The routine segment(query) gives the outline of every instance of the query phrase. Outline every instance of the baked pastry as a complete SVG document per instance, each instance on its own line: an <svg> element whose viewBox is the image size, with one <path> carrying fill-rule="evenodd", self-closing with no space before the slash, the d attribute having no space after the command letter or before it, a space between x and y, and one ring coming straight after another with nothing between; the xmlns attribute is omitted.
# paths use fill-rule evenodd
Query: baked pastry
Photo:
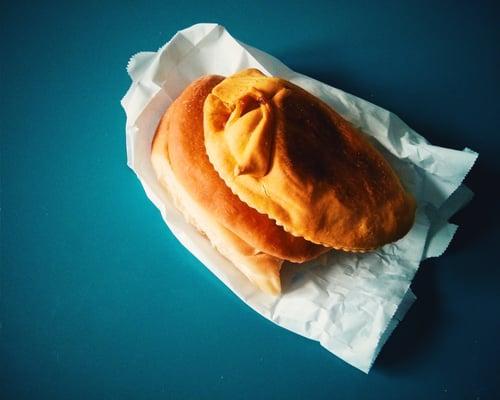
<svg viewBox="0 0 500 400"><path fill-rule="evenodd" d="M322 101L284 79L267 77L257 70L247 69L227 78L219 76L205 76L190 84L167 110L158 125L152 145L152 164L160 183L170 194L175 205L190 223L207 236L211 243L258 287L269 293L276 294L281 292L280 270L284 260L303 263L333 248L351 251L367 251L398 239L408 231L413 223L415 204L386 160L356 129Z"/></svg>
<svg viewBox="0 0 500 400"><path fill-rule="evenodd" d="M159 123L152 145L152 163L160 182L170 193L176 205L190 222L206 235L219 251L229 259L252 281L265 291L275 293L280 291L279 271L283 260L303 262L325 252L328 248L315 244L286 232L273 221L241 201L225 184L211 165L205 152L203 125L203 105L206 98L213 88L225 78L218 76L206 76L197 80L187 87L183 92L171 105Z"/></svg>
<svg viewBox="0 0 500 400"><path fill-rule="evenodd" d="M405 189L389 164L361 133L324 102L297 86L283 79L266 76L256 69L247 69L225 79L215 87L205 100L203 115L206 150L211 163L229 188L244 202L274 220L288 232L312 242L333 248L350 251L367 251L397 240L406 234L413 224L415 211L415 200Z"/></svg>
<svg viewBox="0 0 500 400"><path fill-rule="evenodd" d="M164 153L158 150L165 146L164 137L158 135L153 143L152 162L160 182L170 195L174 204L184 216L186 220L206 236L217 250L234 264L248 279L263 291L275 295L281 292L280 270L284 260L259 252L250 246L221 224L205 209L192 198L175 175L168 159L164 157Z"/></svg>

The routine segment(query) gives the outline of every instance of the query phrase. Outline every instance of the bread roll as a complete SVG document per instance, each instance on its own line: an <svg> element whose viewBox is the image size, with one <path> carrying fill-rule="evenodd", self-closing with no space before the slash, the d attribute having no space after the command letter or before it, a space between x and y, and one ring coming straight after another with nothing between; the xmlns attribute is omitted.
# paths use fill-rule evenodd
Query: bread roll
<svg viewBox="0 0 500 400"><path fill-rule="evenodd" d="M160 183L169 194L178 210L184 215L185 219L206 236L217 250L234 264L247 278L264 292L274 295L281 293L280 269L284 260L260 252L250 246L217 221L207 210L193 199L175 175L168 158L162 150L166 144L166 135L156 135L152 147L152 164ZM170 108L165 115L167 121L171 110Z"/></svg>

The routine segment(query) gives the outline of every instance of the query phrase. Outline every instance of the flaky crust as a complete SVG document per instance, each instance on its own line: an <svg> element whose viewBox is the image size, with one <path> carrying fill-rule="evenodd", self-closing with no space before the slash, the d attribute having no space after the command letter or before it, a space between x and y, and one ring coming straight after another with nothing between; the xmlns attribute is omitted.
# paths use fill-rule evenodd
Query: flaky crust
<svg viewBox="0 0 500 400"><path fill-rule="evenodd" d="M394 241L405 235L412 226L415 212L415 201L405 190L396 174L386 160L355 128L327 105L311 94L285 80L266 77L257 70L251 69L236 74L217 85L207 97L204 106L204 122L205 144L209 158L215 169L235 194L246 203L273 219L287 231L313 242L338 249L353 251L366 251Z"/></svg>
<svg viewBox="0 0 500 400"><path fill-rule="evenodd" d="M278 258L295 262L304 262L328 250L324 247L287 233L271 219L250 207L233 194L213 168L206 154L203 129L203 104L206 97L217 84L225 78L218 76L206 76L197 80L187 87L169 108L169 112L164 115L157 129L152 149L156 155L169 160L175 175L192 198L212 215L216 221L254 249Z"/></svg>

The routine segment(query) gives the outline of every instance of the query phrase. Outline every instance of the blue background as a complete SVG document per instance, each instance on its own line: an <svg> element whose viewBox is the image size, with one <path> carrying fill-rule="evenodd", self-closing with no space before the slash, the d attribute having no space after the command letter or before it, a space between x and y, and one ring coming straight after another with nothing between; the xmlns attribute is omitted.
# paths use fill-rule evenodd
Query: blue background
<svg viewBox="0 0 500 400"><path fill-rule="evenodd" d="M253 1L198 4L190 0L174 4L167 1L77 2L32 5L15 2L1 4L1 56L1 398L6 399L154 399L158 398L389 399L499 399L499 227L498 198L493 193L500 181L499 89L499 8L488 2L392 2L308 2L273 5ZM371 373L367 376L336 358L315 343L278 328L246 307L174 239L126 163L124 127L125 117L119 102L130 84L125 68L130 55L142 50L155 50L179 30L198 22L220 22L238 39L273 54L294 69L392 110L435 144L461 149L467 145L481 154L467 182L477 195L473 202L452 220L462 225L445 256L424 263L412 286L419 298L383 350Z"/></svg>

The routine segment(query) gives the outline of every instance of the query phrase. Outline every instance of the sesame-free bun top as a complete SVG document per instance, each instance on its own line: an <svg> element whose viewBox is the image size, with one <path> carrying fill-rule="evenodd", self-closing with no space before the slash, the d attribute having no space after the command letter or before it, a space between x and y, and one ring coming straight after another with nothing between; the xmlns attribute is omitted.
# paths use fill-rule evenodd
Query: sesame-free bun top
<svg viewBox="0 0 500 400"><path fill-rule="evenodd" d="M156 170L161 171L163 165L168 165L191 198L210 215L212 219L253 248L256 254L261 252L280 259L296 262L304 262L328 250L327 248L288 233L267 216L250 207L236 196L215 171L207 156L204 142L203 121L203 105L207 95L225 78L215 75L202 77L191 83L171 105L159 123L152 147L152 154Z"/></svg>
<svg viewBox="0 0 500 400"><path fill-rule="evenodd" d="M414 221L415 200L403 187L398 177L383 156L356 129L329 106L303 89L283 79L266 76L256 69L248 69L226 78L212 89L203 106L205 145L210 162L229 188L245 203L274 220L288 232L318 244L349 251L367 251L397 240L407 233Z"/></svg>

